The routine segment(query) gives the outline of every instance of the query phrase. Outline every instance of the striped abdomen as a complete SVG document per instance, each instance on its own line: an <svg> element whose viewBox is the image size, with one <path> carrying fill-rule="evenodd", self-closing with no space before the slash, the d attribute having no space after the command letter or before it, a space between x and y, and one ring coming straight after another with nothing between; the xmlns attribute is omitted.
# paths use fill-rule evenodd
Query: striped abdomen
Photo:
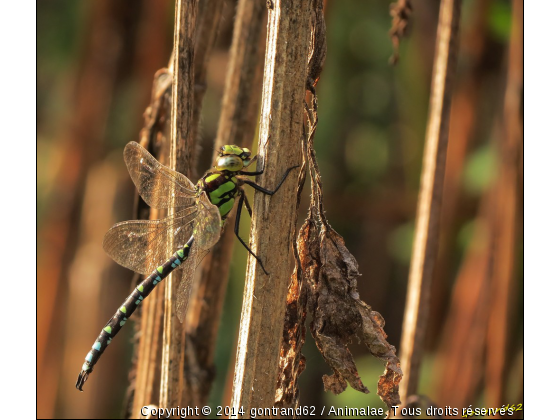
<svg viewBox="0 0 560 420"><path fill-rule="evenodd" d="M191 236L187 243L162 265L155 269L153 273L141 282L128 297L102 330L95 342L90 351L87 355L76 383L76 388L82 391L82 388L93 368L106 348L110 343L112 339L120 330L127 320L146 297L151 293L154 288L176 268L188 258L194 238Z"/></svg>

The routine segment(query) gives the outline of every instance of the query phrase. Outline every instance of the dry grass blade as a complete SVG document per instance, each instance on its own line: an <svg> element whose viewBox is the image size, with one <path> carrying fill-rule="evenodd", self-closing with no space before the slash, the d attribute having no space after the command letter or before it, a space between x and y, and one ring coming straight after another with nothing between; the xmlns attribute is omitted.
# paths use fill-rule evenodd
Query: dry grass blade
<svg viewBox="0 0 560 420"><path fill-rule="evenodd" d="M402 396L405 401L408 396L417 393L419 368L425 332L427 315L429 307L429 294L438 247L440 211L447 147L452 88L456 59L460 10L460 0L445 0L441 1L431 93L429 118L427 128L420 192L418 202L417 217L409 279L402 338L401 358L404 375Z"/></svg>
<svg viewBox="0 0 560 420"><path fill-rule="evenodd" d="M56 408L60 399L60 389L67 389L66 385L56 386L62 375L61 343L73 340L74 336L63 338L61 326L71 314L67 312L69 279L68 269L76 256L81 203L88 172L104 153L103 147L107 134L108 111L115 99L117 76L122 69L123 47L127 36L126 31L109 30L102 32L103 22L114 22L116 26L125 25L119 6L113 3L96 2L91 4L87 14L86 26L91 29L82 35L80 62L76 62L74 75L66 78L74 81L70 85L73 92L67 106L68 113L65 117L64 129L58 133L56 142L61 153L52 184L52 197L57 197L46 206L42 218L38 220L37 244L40 251L37 256L37 417L51 418L61 414ZM72 405L64 414L69 416L80 415L82 410L96 406L98 399L103 397L104 383L100 379L81 400L83 405L76 404L71 397ZM86 329L97 320L89 316L87 325L81 324L80 328ZM93 296L87 305L95 301Z"/></svg>
<svg viewBox="0 0 560 420"><path fill-rule="evenodd" d="M212 50L219 32L220 21L222 17L222 12L224 8L225 0L215 0L213 1L205 1L201 3L196 25L196 42L194 62L194 99L191 105L193 112L192 125L191 129L195 132L194 136L195 142L199 142L201 136L197 135L199 126L202 108L202 103L207 87L207 70ZM194 161L198 161L198 156L200 148L197 143L194 147L195 154ZM196 179L193 167L193 172L191 175Z"/></svg>
<svg viewBox="0 0 560 420"><path fill-rule="evenodd" d="M507 81L504 98L504 128L502 138L498 145L500 153L499 177L497 181L493 219L496 242L493 252L494 262L492 277L492 291L494 295L489 320L487 351L486 381L487 397L490 403L497 405L506 398L508 361L506 357L508 345L511 341L512 329L511 312L518 297L516 278L516 247L519 235L518 228L521 211L520 207L518 177L519 165L522 160L523 136L522 116L523 66L523 0L514 0L507 73Z"/></svg>
<svg viewBox="0 0 560 420"><path fill-rule="evenodd" d="M195 132L191 129L193 118L193 108L188 105L194 102L194 46L195 26L198 7L198 0L177 0L175 10L175 33L174 38L173 73L171 119L170 168L187 175L191 176L189 169L193 167ZM166 407L177 406L181 404L183 380L185 336L183 331L183 327L176 315L174 297L177 293L180 277L175 270L164 285L165 289L163 330L163 346L161 366L161 378L159 407Z"/></svg>
<svg viewBox="0 0 560 420"><path fill-rule="evenodd" d="M134 357L132 370L134 377L129 392L134 392L132 407L129 413L138 413L147 402L157 402L159 394L159 383L155 379L160 376L160 366L156 361L161 354L162 321L163 307L162 308L164 288L156 288L153 292L151 298L146 301L141 309L141 322L135 323L136 333L139 338L135 352L138 357ZM168 144L170 125L170 112L172 76L168 69L164 68L157 71L154 77L151 101L144 114L144 126L140 134L140 143L147 149L151 150L157 156L159 161L164 162L168 157L168 153L162 145ZM165 216L164 211L153 209L149 213L150 219L157 219ZM140 206L138 195L137 202L137 212L146 204Z"/></svg>

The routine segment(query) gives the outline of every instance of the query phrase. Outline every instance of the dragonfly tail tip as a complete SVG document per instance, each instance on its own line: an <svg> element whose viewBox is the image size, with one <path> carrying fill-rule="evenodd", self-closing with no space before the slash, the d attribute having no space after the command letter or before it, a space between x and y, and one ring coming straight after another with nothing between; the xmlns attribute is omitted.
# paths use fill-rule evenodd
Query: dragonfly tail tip
<svg viewBox="0 0 560 420"><path fill-rule="evenodd" d="M82 370L79 375L76 384L76 388L81 392L83 392L83 386L86 381L87 381L89 374L89 372L85 371Z"/></svg>

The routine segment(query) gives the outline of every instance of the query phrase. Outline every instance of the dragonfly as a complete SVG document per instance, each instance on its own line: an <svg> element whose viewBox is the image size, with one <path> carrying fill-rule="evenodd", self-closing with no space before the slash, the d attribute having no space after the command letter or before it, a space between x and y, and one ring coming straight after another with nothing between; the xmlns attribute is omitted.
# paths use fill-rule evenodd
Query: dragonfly
<svg viewBox="0 0 560 420"><path fill-rule="evenodd" d="M103 241L103 247L107 254L121 265L134 271L148 276L138 284L103 328L86 357L76 383L76 388L83 392L83 386L104 351L135 310L163 279L184 263L181 280L175 299L176 313L180 321L184 320L188 306L191 284L196 267L220 237L227 217L238 199L234 229L237 238L260 265L264 272L268 274L260 258L256 255L239 235L239 223L243 205L252 218L252 211L243 187L247 185L262 193L272 196L278 191L290 172L298 166L287 169L275 190L268 190L245 177L264 174L264 170L248 171L248 167L256 160L256 156L251 158L251 150L233 145L225 145L220 148L214 166L194 185L186 176L163 165L138 143L130 142L124 148L124 159L131 178L143 200L151 207L157 209L173 209L174 213L160 220L133 220L117 223L106 234ZM187 238L186 242L169 257L174 243Z"/></svg>

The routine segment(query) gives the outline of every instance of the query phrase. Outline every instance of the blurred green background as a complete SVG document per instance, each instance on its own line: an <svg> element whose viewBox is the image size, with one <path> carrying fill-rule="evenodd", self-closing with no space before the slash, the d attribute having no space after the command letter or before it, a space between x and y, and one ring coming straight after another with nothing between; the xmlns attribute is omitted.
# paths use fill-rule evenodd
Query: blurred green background
<svg viewBox="0 0 560 420"><path fill-rule="evenodd" d="M131 290L132 274L111 261L100 247L103 234L114 223L131 218L135 191L122 159L123 145L139 138L143 113L149 101L154 71L166 66L172 49L174 1L85 1L53 0L37 3L38 235L38 316L37 345L38 417L120 417L128 384L133 328L125 328L100 362L84 395L75 390L74 383L83 359L100 328ZM522 166L504 156L504 96L507 80L513 3L503 0L464 1L461 20L461 40L452 110L442 214L440 248L433 284L420 391L440 406L487 406L523 403L522 208ZM388 65L391 54L389 1L327 1L326 6L328 54L318 86L319 122L315 144L322 173L328 221L343 237L360 265L359 291L362 299L385 317L388 341L399 349L421 169L438 14L438 1L415 1L410 35L401 44L399 65ZM300 380L302 406L383 407L374 390L384 366L356 342L352 347L363 382L372 392L366 396L350 389L338 396L323 392L322 375L331 373L308 335L304 351L308 365ZM209 405L228 405L239 322L247 252L236 243L216 356L217 375ZM202 150L198 174L208 167L219 116L236 4L227 0L217 41L211 57L200 128ZM513 198L504 185L504 168L512 170L516 177ZM494 217L497 208L509 209L514 216ZM243 236L248 237L248 218L242 220Z"/></svg>

